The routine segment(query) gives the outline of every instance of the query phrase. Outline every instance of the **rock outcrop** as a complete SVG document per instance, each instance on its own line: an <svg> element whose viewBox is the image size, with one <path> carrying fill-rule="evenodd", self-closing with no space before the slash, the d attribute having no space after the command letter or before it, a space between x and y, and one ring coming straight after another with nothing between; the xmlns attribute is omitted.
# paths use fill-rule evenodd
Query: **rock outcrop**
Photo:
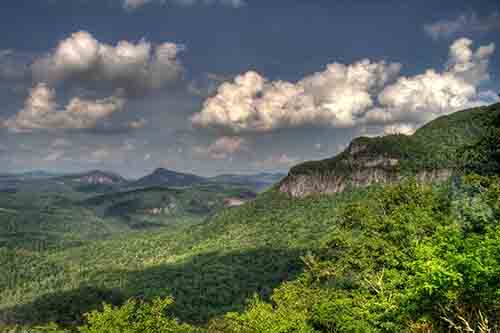
<svg viewBox="0 0 500 333"><path fill-rule="evenodd" d="M407 173L403 174L400 170L400 159L396 157L383 154L374 156L367 145L362 144L355 140L351 144L346 150L336 158L335 164L337 167L330 170L315 171L314 169L309 172L295 172L293 168L288 176L279 184L278 189L282 192L296 198L301 198L316 194L333 194L342 192L348 188L357 188L364 187L375 184L389 184L401 181L403 178L408 177ZM450 169L424 169L411 174L418 181L423 183L440 182L447 180L454 172Z"/></svg>
<svg viewBox="0 0 500 333"><path fill-rule="evenodd" d="M389 184L399 182L405 177L397 172L391 172L384 169L376 168L368 168L354 171L350 176L322 175L323 174L299 175L289 175L279 186L280 191L296 198L301 198L315 194L333 194L342 192L349 187L364 187L375 184ZM452 170L444 169L439 170L421 171L414 176L416 180L423 183L440 182L446 181L452 174Z"/></svg>

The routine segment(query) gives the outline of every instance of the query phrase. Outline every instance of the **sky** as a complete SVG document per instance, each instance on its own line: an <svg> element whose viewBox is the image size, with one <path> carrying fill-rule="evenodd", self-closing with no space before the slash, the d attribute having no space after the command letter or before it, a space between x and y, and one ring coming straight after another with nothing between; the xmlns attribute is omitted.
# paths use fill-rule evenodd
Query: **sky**
<svg viewBox="0 0 500 333"><path fill-rule="evenodd" d="M127 177L139 177L159 167L205 175L284 171L303 161L329 158L342 151L354 137L399 133L410 134L425 122L461 109L490 104L500 99L500 3L496 0L410 1L330 0L2 0L0 9L0 173L39 170L66 173L97 169L115 171Z"/></svg>

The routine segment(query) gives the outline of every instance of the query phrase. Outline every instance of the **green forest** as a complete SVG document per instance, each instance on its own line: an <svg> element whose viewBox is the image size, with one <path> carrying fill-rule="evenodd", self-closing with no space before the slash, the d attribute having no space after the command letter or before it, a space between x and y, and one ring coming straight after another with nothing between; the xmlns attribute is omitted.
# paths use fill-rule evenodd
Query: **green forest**
<svg viewBox="0 0 500 333"><path fill-rule="evenodd" d="M374 153L402 157L406 177L399 183L350 189L335 195L315 195L300 199L291 198L272 187L242 206L224 208L220 200L249 190L233 186L196 186L185 189L156 188L122 193L54 195L45 194L1 193L0 222L4 231L0 234L0 332L65 333L214 332L257 333L378 332L500 332L500 171L500 103L491 106L457 113L429 123L410 137L392 137L367 140ZM454 175L444 183L419 183L410 171L438 167L454 168ZM334 172L343 154L338 158L298 166L291 172ZM139 213L148 208L176 202L168 216L141 217Z"/></svg>

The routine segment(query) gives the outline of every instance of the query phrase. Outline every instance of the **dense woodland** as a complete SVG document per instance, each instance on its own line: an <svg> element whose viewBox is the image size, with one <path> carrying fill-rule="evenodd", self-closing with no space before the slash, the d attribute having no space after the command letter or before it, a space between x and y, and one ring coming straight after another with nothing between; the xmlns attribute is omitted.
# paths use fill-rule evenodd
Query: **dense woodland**
<svg viewBox="0 0 500 333"><path fill-rule="evenodd" d="M170 221L154 228L133 228L135 212L117 215L104 214L106 198L78 201L73 198L48 198L45 206L25 210L24 221L32 220L42 208L50 218L43 224L29 224L30 230L18 230L20 193L2 193L1 223L10 223L11 234L3 234L0 250L0 332L77 332L92 333L179 332L277 332L500 332L500 159L499 104L431 122L426 128L436 135L454 135L455 139L439 141L450 158L447 167L453 165L456 175L442 184L420 184L410 176L399 184L354 189L335 195L292 199L272 188L241 207L203 211L189 210L207 201L198 191L169 196L167 200L179 200L182 212ZM473 131L475 139L461 135ZM198 199L193 202L187 198L196 194ZM461 126L471 121L478 126Z"/></svg>

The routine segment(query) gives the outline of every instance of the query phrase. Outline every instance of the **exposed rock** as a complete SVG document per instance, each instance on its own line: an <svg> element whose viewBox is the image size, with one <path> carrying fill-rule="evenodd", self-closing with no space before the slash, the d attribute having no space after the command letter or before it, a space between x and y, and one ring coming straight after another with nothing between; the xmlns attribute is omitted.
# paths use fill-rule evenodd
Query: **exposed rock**
<svg viewBox="0 0 500 333"><path fill-rule="evenodd" d="M290 174L279 184L279 190L293 197L300 198L315 194L333 194L342 192L349 187L365 187L374 184L389 184L399 182L405 177L398 170L399 160L394 158L382 157L370 158L357 155L357 159L343 161L351 167L350 172L338 172L334 170L327 174L323 173L309 174ZM417 181L425 183L446 181L452 174L452 170L446 169L441 169L437 170L424 170L417 172L414 176ZM353 154L359 154L363 148L351 145L347 152Z"/></svg>
<svg viewBox="0 0 500 333"><path fill-rule="evenodd" d="M397 172L381 168L368 168L364 169L358 169L348 176L328 175L289 175L279 186L280 191L293 197L300 198L315 194L331 194L343 192L348 187L365 187L374 184L389 184L401 181L405 177ZM416 180L423 183L440 182L447 180L452 174L451 170L444 169L440 170L424 171L418 172L415 176Z"/></svg>
<svg viewBox="0 0 500 333"><path fill-rule="evenodd" d="M224 201L224 206L228 208L231 207L236 207L244 205L245 203L249 201L250 200L247 200L239 198L226 198Z"/></svg>
<svg viewBox="0 0 500 333"><path fill-rule="evenodd" d="M87 185L112 185L125 183L126 181L124 178L114 173L97 170L93 170L85 173L69 175L59 177L58 181L63 183L66 182L70 182L82 184Z"/></svg>
<svg viewBox="0 0 500 333"><path fill-rule="evenodd" d="M105 176L93 175L89 175L75 180L77 182L89 184L97 184L104 185L102 184L110 185L115 183L115 180L110 177Z"/></svg>
<svg viewBox="0 0 500 333"><path fill-rule="evenodd" d="M150 208L145 210L145 212L146 214L158 216L159 215L168 215L173 213L177 206L175 203L170 203L168 206L164 207Z"/></svg>

